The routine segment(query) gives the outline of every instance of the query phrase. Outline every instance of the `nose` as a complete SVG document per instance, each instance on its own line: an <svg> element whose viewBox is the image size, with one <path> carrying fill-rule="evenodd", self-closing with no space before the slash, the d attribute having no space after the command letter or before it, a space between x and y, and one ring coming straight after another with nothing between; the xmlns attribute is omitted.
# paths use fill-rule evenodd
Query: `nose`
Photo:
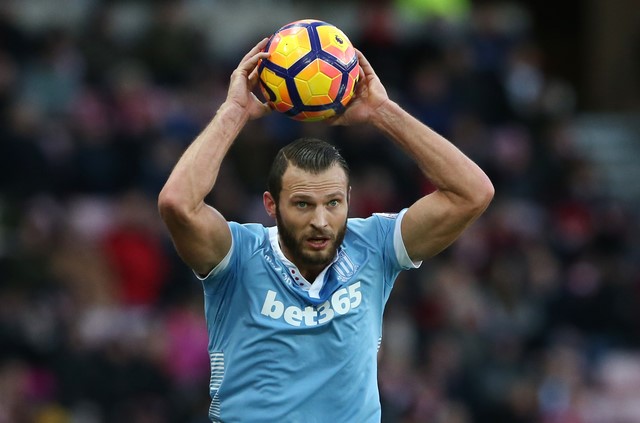
<svg viewBox="0 0 640 423"><path fill-rule="evenodd" d="M325 228L328 224L328 213L324 207L317 207L314 211L313 217L310 223L312 227L317 228Z"/></svg>

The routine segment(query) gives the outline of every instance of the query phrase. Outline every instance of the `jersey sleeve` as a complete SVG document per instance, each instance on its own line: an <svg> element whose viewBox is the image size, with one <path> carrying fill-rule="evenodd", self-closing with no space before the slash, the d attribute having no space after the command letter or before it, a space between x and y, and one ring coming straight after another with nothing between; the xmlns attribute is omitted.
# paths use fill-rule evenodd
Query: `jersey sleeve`
<svg viewBox="0 0 640 423"><path fill-rule="evenodd" d="M402 237L401 228L401 223L407 209L403 209L397 216L395 220L393 235L393 245L396 258L401 268L405 270L417 268L421 266L422 261L412 261L408 254Z"/></svg>
<svg viewBox="0 0 640 423"><path fill-rule="evenodd" d="M423 263L420 261L412 261L408 255L401 233L401 223L407 209L403 209L400 213L374 213L371 218L365 220L366 223L368 236L373 244L378 248L382 248L382 255L385 263L385 267L390 269L392 272L417 268Z"/></svg>
<svg viewBox="0 0 640 423"><path fill-rule="evenodd" d="M201 276L196 273L196 277L202 282L206 294L211 294L217 292L223 285L228 284L231 277L235 278L241 270L240 264L243 262L243 257L251 254L259 245L263 237L259 235L263 233L262 228L254 228L250 227L260 225L242 225L233 221L228 223L232 236L232 241L230 249L221 262L216 266L205 276Z"/></svg>
<svg viewBox="0 0 640 423"><path fill-rule="evenodd" d="M412 261L407 253L401 233L401 222L407 210L403 209L400 213L376 213L365 219L350 219L350 226L359 242L365 244L367 249L378 257L369 263L373 266L378 266L378 271L386 287L385 292L389 292L396 278L401 271L419 267L422 263Z"/></svg>

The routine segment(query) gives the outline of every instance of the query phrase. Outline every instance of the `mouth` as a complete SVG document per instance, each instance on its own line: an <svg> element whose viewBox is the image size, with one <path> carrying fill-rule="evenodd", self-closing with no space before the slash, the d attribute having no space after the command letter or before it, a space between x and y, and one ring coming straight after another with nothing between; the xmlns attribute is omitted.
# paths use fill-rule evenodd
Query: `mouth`
<svg viewBox="0 0 640 423"><path fill-rule="evenodd" d="M326 248L329 244L331 240L330 238L326 237L311 237L313 238L308 238L306 242L308 246L312 249L317 250L322 250Z"/></svg>

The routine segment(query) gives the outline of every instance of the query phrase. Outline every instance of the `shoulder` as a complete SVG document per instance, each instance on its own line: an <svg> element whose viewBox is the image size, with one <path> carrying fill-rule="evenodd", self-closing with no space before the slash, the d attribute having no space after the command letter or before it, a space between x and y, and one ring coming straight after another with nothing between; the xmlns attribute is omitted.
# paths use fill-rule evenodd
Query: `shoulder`
<svg viewBox="0 0 640 423"><path fill-rule="evenodd" d="M350 218L347 222L347 232L345 238L346 243L355 242L365 244L377 250L388 243L393 237L396 219L392 214L374 214L365 218Z"/></svg>
<svg viewBox="0 0 640 423"><path fill-rule="evenodd" d="M251 223L241 224L237 222L229 222L229 227L232 233L233 242L238 247L256 247L261 245L265 242L268 242L268 229L261 224Z"/></svg>
<svg viewBox="0 0 640 423"><path fill-rule="evenodd" d="M375 213L370 216L365 218L349 218L347 223L349 230L357 232L363 232L375 230L379 230L386 231L394 227L400 213Z"/></svg>
<svg viewBox="0 0 640 423"><path fill-rule="evenodd" d="M254 255L256 251L266 247L267 249L269 242L268 229L260 224L248 223L250 224L242 224L232 221L227 222L232 235L232 242L230 250L221 262L206 276L195 275L202 280L207 280L215 278L220 278L228 273L227 269L234 268L238 268L238 264L242 263L248 258Z"/></svg>
<svg viewBox="0 0 640 423"><path fill-rule="evenodd" d="M368 245L374 249L382 251L384 256L393 259L401 269L407 269L419 267L421 262L415 262L410 259L406 251L401 231L401 223L404 216L408 209L404 208L399 213L375 213L367 218L359 218L349 219L348 226L351 236L350 240Z"/></svg>
<svg viewBox="0 0 640 423"><path fill-rule="evenodd" d="M251 234L256 235L260 235L264 234L264 233L267 228L261 224L255 223L240 223L233 221L229 221L228 224L231 229L249 235Z"/></svg>

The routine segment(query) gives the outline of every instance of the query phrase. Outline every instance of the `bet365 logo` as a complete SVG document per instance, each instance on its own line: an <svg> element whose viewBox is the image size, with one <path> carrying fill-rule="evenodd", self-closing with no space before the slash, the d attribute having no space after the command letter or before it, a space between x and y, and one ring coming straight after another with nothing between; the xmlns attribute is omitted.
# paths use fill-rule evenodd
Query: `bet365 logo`
<svg viewBox="0 0 640 423"><path fill-rule="evenodd" d="M271 290L268 291L261 311L262 315L278 320L282 318L287 324L297 327L302 325L307 326L313 326L325 324L330 321L337 315L343 315L356 308L362 303L362 295L360 291L361 284L359 281L355 283L337 290L329 299L317 307L307 306L303 309L293 305L286 307L283 302L278 300L276 292Z"/></svg>

